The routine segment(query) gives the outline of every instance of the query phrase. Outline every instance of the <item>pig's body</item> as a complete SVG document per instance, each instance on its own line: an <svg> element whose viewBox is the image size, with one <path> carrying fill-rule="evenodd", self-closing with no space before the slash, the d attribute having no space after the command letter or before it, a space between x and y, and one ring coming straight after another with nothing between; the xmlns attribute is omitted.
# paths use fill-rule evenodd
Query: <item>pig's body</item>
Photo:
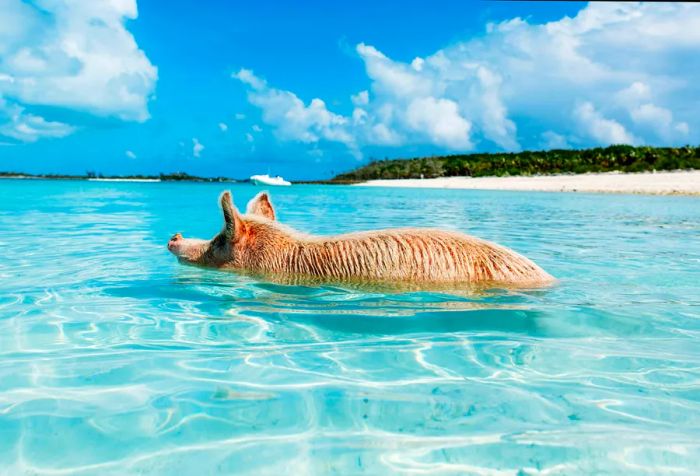
<svg viewBox="0 0 700 476"><path fill-rule="evenodd" d="M251 243L253 252L242 253L239 260L235 260L231 267L254 272L327 278L331 280L400 281L420 283L471 282L534 283L551 280L550 276L525 257L500 246L459 233L428 229L393 229L380 231L356 233L329 237L298 237L291 234L256 245L253 239Z"/></svg>
<svg viewBox="0 0 700 476"><path fill-rule="evenodd" d="M223 194L222 203L227 225L221 233L211 241L187 240L175 235L168 246L179 258L193 264L269 275L281 278L305 277L331 281L389 282L423 284L478 283L493 283L532 286L551 284L553 278L530 260L504 247L461 233L430 229L395 229L347 234L328 237L315 237L301 234L274 221L274 213L266 195L260 195L249 205L249 215L240 215L231 204L229 195Z"/></svg>

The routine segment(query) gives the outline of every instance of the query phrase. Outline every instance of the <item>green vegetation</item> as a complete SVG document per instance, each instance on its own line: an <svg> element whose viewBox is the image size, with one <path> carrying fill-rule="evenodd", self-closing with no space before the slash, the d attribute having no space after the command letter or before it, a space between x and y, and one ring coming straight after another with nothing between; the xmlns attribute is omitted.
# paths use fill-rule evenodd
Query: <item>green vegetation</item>
<svg viewBox="0 0 700 476"><path fill-rule="evenodd" d="M490 176L538 175L620 171L625 172L639 172L659 170L700 169L700 147L687 146L678 148L635 147L626 145L614 145L608 147L579 150L526 151L517 153L489 153L373 161L366 165L355 170L338 175L331 180L335 183L344 183L380 179L429 178L453 176L470 176L475 177Z"/></svg>
<svg viewBox="0 0 700 476"><path fill-rule="evenodd" d="M224 177L199 177L190 175L184 172L175 172L177 173L164 174L160 173L158 177L161 181L188 181L221 182L229 182L234 180Z"/></svg>
<svg viewBox="0 0 700 476"><path fill-rule="evenodd" d="M404 159L375 160L366 165L352 171L338 175L330 180L312 181L298 181L294 183L326 183L339 184L378 179L429 178L456 176L505 176L563 174L618 171L623 172L641 172L657 170L677 170L700 169L700 147L687 146L675 148L667 147L636 147L625 145L614 145L609 147L578 150L527 151L516 153L484 153ZM196 177L183 172L153 175L107 176L91 171L83 175L42 174L37 175L14 172L0 172L0 178L30 178L80 180L100 178L119 179L157 179L163 181L227 182L233 181L245 182L249 180L235 180L224 177Z"/></svg>
<svg viewBox="0 0 700 476"><path fill-rule="evenodd" d="M135 180L181 181L200 182L232 182L236 180L224 177L201 177L195 176L182 172L178 172L166 174L161 173L158 175L128 175L108 176L88 170L85 175L46 174L31 174L16 172L4 172L0 171L0 178L23 178L46 179L76 180L97 179L112 179Z"/></svg>

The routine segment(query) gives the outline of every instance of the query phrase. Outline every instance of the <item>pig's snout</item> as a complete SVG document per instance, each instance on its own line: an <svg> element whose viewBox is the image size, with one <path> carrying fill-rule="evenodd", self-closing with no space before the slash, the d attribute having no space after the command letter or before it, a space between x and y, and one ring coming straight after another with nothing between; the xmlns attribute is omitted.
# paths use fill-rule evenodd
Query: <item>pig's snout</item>
<svg viewBox="0 0 700 476"><path fill-rule="evenodd" d="M207 240L191 239L184 239L181 233L177 233L170 238L167 246L168 250L182 261L191 262L196 262L202 255L206 249L209 242Z"/></svg>
<svg viewBox="0 0 700 476"><path fill-rule="evenodd" d="M175 233L177 234L173 235L169 241L167 246L169 251L173 252L177 249L184 239L181 233Z"/></svg>

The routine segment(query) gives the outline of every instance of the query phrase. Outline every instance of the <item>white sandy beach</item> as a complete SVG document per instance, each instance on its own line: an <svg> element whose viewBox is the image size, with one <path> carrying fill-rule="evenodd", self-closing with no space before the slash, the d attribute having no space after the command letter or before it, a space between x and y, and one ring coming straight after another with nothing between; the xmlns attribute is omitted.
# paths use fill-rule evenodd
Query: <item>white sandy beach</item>
<svg viewBox="0 0 700 476"><path fill-rule="evenodd" d="M700 171L675 171L673 172L636 173L611 173L568 175L495 177L450 177L425 179L374 180L355 185L357 186L426 188L498 190L524 191L620 193L651 194L672 195L670 194L700 195Z"/></svg>

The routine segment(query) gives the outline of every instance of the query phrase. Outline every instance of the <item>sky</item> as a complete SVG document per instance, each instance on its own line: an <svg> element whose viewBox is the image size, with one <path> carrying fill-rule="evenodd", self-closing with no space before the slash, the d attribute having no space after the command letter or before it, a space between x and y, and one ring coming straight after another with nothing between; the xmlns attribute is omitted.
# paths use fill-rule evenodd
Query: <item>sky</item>
<svg viewBox="0 0 700 476"><path fill-rule="evenodd" d="M403 158L427 155L588 147L622 143L637 145L682 145L700 142L700 4L446 1L271 2L153 0L0 0L0 170L38 173L154 174L182 171L198 175L244 178L256 173L280 174L291 179L324 179L378 158Z"/></svg>

